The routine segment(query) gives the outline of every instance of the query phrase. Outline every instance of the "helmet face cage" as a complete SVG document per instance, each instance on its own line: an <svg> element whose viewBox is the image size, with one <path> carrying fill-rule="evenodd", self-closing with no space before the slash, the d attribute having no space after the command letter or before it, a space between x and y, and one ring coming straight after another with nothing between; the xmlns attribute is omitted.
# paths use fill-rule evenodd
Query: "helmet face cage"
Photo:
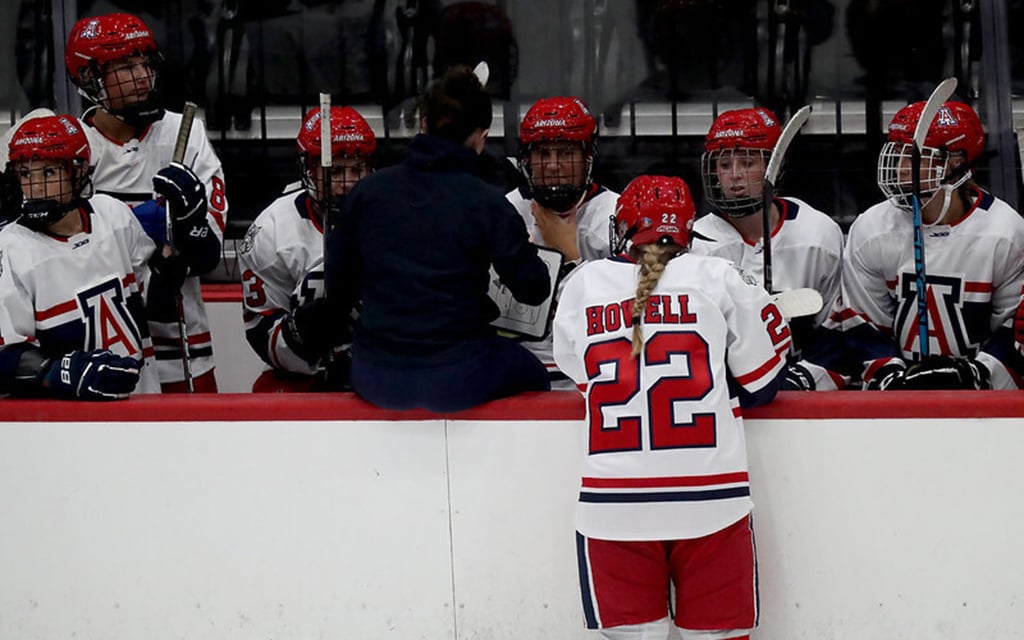
<svg viewBox="0 0 1024 640"><path fill-rule="evenodd" d="M368 160L376 148L375 135L366 121L352 107L331 107L331 142L332 166L330 173L332 200L348 193L355 184L369 173ZM308 112L300 129L297 141L302 184L310 198L316 203L322 201L318 184L322 182L321 151L321 116L319 107ZM334 195L334 186L340 186L341 195Z"/></svg>
<svg viewBox="0 0 1024 640"><path fill-rule="evenodd" d="M89 145L84 133L73 119L67 116L52 116L27 121L15 133L10 142L8 169L20 184L23 194L21 222L38 230L61 218L69 211L79 206L91 193Z"/></svg>
<svg viewBox="0 0 1024 640"><path fill-rule="evenodd" d="M914 188L912 177L912 144L890 141L884 145L878 159L877 182L885 197L902 210L909 212L913 210L912 199ZM920 193L925 199L939 189L947 174L947 162L949 155L945 150L925 146L921 151L921 176Z"/></svg>
<svg viewBox="0 0 1024 640"><path fill-rule="evenodd" d="M591 186L593 161L596 150L597 122L583 102L576 97L555 97L538 100L528 111L520 126L519 168L530 189L531 197L542 205L560 213L566 212L581 201ZM582 153L576 153L577 144Z"/></svg>
<svg viewBox="0 0 1024 640"><path fill-rule="evenodd" d="M705 199L716 208L730 217L737 218L750 216L763 208L763 195L764 173L771 155L771 150L756 148L720 148L703 153L701 160L701 173Z"/></svg>
<svg viewBox="0 0 1024 640"><path fill-rule="evenodd" d="M524 146L525 150L520 159L520 170L526 179L530 189L531 197L542 205L559 213L565 213L582 200L588 191L592 182L591 176L593 161L593 155L586 143L576 143L569 141L543 141Z"/></svg>
<svg viewBox="0 0 1024 640"><path fill-rule="evenodd" d="M65 62L69 75L83 96L112 114L132 124L145 124L159 119L163 113L159 99L157 78L162 59L150 30L140 19L129 14L117 13L79 20L72 29L66 49Z"/></svg>
<svg viewBox="0 0 1024 640"><path fill-rule="evenodd" d="M691 230L696 211L691 195L685 181L675 177L641 175L628 184L618 199L615 215L612 219L610 243L614 254L626 251L630 243L637 245L654 243L673 244L688 248Z"/></svg>

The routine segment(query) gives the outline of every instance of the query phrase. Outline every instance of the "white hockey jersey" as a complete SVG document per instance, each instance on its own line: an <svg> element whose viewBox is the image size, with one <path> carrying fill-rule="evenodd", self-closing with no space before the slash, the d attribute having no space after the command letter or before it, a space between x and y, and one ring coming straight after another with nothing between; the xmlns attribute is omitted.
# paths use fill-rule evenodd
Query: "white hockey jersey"
<svg viewBox="0 0 1024 640"><path fill-rule="evenodd" d="M581 387L587 404L583 442L582 485L577 512L577 530L588 537L618 540L666 540L698 537L717 531L743 517L752 509L742 417L738 399L730 395L729 378L751 393L768 388L783 368L791 337L785 321L762 287L720 258L685 254L670 261L652 293L643 321L644 351L636 358L631 358L632 306L640 267L621 257L587 263L567 282L554 321L554 357L559 367Z"/></svg>
<svg viewBox="0 0 1024 640"><path fill-rule="evenodd" d="M118 355L144 360L136 393L160 393L160 386L142 296L150 274L147 262L156 248L126 205L106 196L96 195L82 209L84 231L68 239L32 230L20 224L9 225L0 232L0 297L4 310L0 331L0 349L32 341L50 358L77 350L107 349Z"/></svg>
<svg viewBox="0 0 1024 640"><path fill-rule="evenodd" d="M281 323L287 313L297 306L323 296L323 229L311 211L311 203L304 190L287 192L269 205L252 223L239 249L238 257L242 273L243 295L243 320L250 343L260 357L274 368L307 375L315 374L317 370L293 352L281 336Z"/></svg>
<svg viewBox="0 0 1024 640"><path fill-rule="evenodd" d="M924 227L924 251L928 287L929 349L931 354L976 356L991 370L993 388L1017 388L1017 384L1001 360L978 350L1000 326L1011 327L1024 279L1024 219L1006 203L979 188L973 209L955 224ZM909 361L919 351L912 215L885 201L871 207L856 219L849 230L844 259L841 306L829 321L847 331L866 323L893 339L897 350ZM863 359L869 368L873 353L865 353Z"/></svg>
<svg viewBox="0 0 1024 640"><path fill-rule="evenodd" d="M92 180L97 193L111 195L133 206L154 197L152 177L170 163L182 115L166 111L161 119L151 124L140 137L121 144L108 138L90 124L94 106L81 117L90 144L94 171ZM193 122L184 161L205 184L209 210L208 219L210 228L222 243L228 207L223 172L220 161L209 142L207 132L201 118L195 118ZM191 374L196 377L214 368L210 327L202 297L199 277L194 276L187 278L182 288L183 304L189 347ZM153 335L161 381L165 383L184 381L180 334L177 322L153 323Z"/></svg>
<svg viewBox="0 0 1024 640"><path fill-rule="evenodd" d="M775 198L781 214L778 224L771 233L772 271L774 288L777 292L808 287L816 290L822 295L823 308L815 318L815 325L822 324L839 296L843 245L843 234L841 228L831 217L797 198ZM691 248L692 253L722 257L735 263L763 283L764 266L762 242L750 243L725 219L713 213L697 218L692 231L710 240L693 237Z"/></svg>
<svg viewBox="0 0 1024 640"><path fill-rule="evenodd" d="M577 239L581 261L599 260L610 256L610 237L611 219L614 215L619 194L595 185L593 190L577 209ZM560 380L557 374L558 368L552 356L552 338L550 330L541 340L523 340L522 344L542 362L553 376L552 389L573 389L572 383L567 380ZM525 197L522 190L516 189L506 194L506 198L516 209L525 222L531 241L540 246L545 246L532 213L532 200ZM557 297L553 308L557 308Z"/></svg>

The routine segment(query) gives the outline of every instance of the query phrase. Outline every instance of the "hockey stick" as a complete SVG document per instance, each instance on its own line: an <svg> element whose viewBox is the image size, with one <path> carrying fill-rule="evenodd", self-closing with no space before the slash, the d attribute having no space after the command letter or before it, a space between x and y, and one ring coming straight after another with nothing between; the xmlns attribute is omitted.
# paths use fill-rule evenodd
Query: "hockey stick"
<svg viewBox="0 0 1024 640"><path fill-rule="evenodd" d="M817 314L823 307L823 299L819 292L812 288L800 288L771 294L771 298L778 308L783 317L787 319Z"/></svg>
<svg viewBox="0 0 1024 640"><path fill-rule="evenodd" d="M772 294L774 286L772 272L771 233L770 215L775 189L775 183L778 177L785 154L796 135L808 120L811 110L810 105L805 105L794 114L787 123L774 147L766 169L763 181L762 210L763 283L767 293Z"/></svg>
<svg viewBox="0 0 1024 640"><path fill-rule="evenodd" d="M175 300L177 315L178 332L182 347L182 366L187 393L194 393L194 384L189 357L188 340L184 309L183 295L179 287L175 294ZM185 102L171 161L179 164L183 163L188 142L197 106L194 102ZM166 217L165 221L167 240L172 252L174 252L174 244L171 208L169 203L165 203L166 207Z"/></svg>
<svg viewBox="0 0 1024 640"><path fill-rule="evenodd" d="M915 128L911 153L911 169L912 191L914 264L915 268L919 349L921 358L928 357L929 351L927 283L921 205L921 151L930 126L941 106L951 97L957 86L957 79L948 78L938 85L926 102Z"/></svg>
<svg viewBox="0 0 1024 640"><path fill-rule="evenodd" d="M332 187L331 172L333 162L332 155L331 110L331 95L327 93L320 93L320 130L321 136L320 147L320 162L322 183L320 197L322 212L322 255L326 266L327 244L327 238L330 227L330 207Z"/></svg>

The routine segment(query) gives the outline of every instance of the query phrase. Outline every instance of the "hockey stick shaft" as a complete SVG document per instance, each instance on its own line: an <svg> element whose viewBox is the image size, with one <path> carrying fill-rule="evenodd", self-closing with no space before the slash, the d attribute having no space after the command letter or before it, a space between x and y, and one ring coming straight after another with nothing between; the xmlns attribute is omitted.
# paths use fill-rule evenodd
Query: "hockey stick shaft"
<svg viewBox="0 0 1024 640"><path fill-rule="evenodd" d="M186 320L184 309L183 295L180 289L175 292L175 300L178 330L182 351L182 367L187 393L194 393L194 382L191 369ZM183 163L197 107L195 102L185 102L172 156L172 162ZM170 203L166 203L166 218L167 239L172 251L174 251L173 229Z"/></svg>
<svg viewBox="0 0 1024 640"><path fill-rule="evenodd" d="M913 212L913 245L916 286L918 337L919 351L922 358L929 356L929 332L927 278L922 214L921 179L921 152L931 124L942 105L951 97L957 86L957 79L948 78L937 86L925 104L915 128L911 153L912 206Z"/></svg>
<svg viewBox="0 0 1024 640"><path fill-rule="evenodd" d="M321 119L320 154L321 183L320 203L322 211L322 227L323 257L326 262L328 233L331 227L330 210L332 188L331 171L333 162L332 153L331 112L331 95L327 93L319 93Z"/></svg>
<svg viewBox="0 0 1024 640"><path fill-rule="evenodd" d="M763 285L769 294L773 293L774 284L773 279L773 266L771 240L771 213L776 181L785 155L794 138L807 121L810 115L811 109L810 105L805 105L794 114L787 123L774 147L766 169L763 182L762 205L762 227Z"/></svg>

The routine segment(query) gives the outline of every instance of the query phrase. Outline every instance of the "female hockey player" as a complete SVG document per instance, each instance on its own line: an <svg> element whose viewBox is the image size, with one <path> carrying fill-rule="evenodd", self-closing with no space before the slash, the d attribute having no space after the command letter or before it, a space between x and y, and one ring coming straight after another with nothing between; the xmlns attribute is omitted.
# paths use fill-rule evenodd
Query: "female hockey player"
<svg viewBox="0 0 1024 640"><path fill-rule="evenodd" d="M673 622L685 638L747 639L757 620L756 563L750 516L751 504L741 407L770 402L781 382L791 337L786 323L762 286L724 259L687 252L695 209L686 184L681 179L644 175L632 180L619 199L615 222L617 257L583 264L564 287L554 323L554 358L559 367L577 383L585 396L586 409L581 488L576 518L581 592L587 627L598 629L609 640L664 640Z"/></svg>

